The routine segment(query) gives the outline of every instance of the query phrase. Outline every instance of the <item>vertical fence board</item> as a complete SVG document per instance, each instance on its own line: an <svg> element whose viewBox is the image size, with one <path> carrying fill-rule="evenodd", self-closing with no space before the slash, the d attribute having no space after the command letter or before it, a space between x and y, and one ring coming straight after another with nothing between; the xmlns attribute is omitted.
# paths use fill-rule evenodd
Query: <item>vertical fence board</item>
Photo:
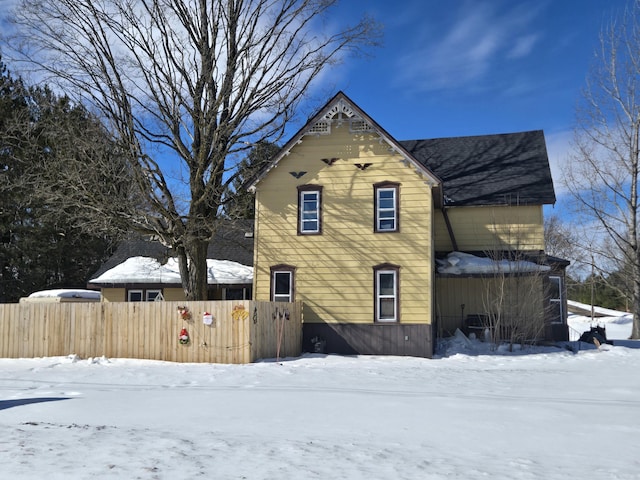
<svg viewBox="0 0 640 480"><path fill-rule="evenodd" d="M259 359L299 355L301 350L302 304L243 301L173 302L150 302L66 303L0 304L0 356L8 358L69 355L76 354L82 358L101 357L138 358L181 362L232 363L248 363ZM178 343L181 328L187 328L191 341L185 345ZM186 305L192 316L187 320L183 319L177 307ZM212 313L214 320L212 325L205 325L202 318L205 312Z"/></svg>

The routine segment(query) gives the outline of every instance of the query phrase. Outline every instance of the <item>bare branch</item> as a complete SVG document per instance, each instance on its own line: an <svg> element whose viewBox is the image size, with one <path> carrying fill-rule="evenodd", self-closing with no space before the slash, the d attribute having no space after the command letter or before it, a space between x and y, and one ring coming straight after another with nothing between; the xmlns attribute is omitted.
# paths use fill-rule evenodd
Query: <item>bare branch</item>
<svg viewBox="0 0 640 480"><path fill-rule="evenodd" d="M610 266L619 271L625 270L632 273L632 291L634 319L632 337L640 339L640 240L638 226L640 205L638 191L640 175L640 100L638 96L640 83L640 0L634 0L619 20L615 20L601 32L599 49L595 53L595 62L589 76L582 103L577 112L577 127L575 131L574 153L567 164L564 181L572 195L576 209L584 224L594 225L604 235L586 246L592 257L603 259L598 268L610 275L616 272L605 270Z"/></svg>
<svg viewBox="0 0 640 480"><path fill-rule="evenodd" d="M321 22L335 4L336 0L101 0L22 0L13 17L19 32L10 42L21 58L50 76L61 88L95 108L128 159L131 181L147 200L147 210L123 215L136 230L154 230L168 245L184 253L183 283L188 298L206 298L206 259L200 254L216 228L216 218L223 214L223 206L233 194L231 180L239 163L237 156L249 144L277 142L318 75L350 54L362 53L379 42L380 27L368 17L337 30L327 29ZM106 210L96 203L95 212Z"/></svg>

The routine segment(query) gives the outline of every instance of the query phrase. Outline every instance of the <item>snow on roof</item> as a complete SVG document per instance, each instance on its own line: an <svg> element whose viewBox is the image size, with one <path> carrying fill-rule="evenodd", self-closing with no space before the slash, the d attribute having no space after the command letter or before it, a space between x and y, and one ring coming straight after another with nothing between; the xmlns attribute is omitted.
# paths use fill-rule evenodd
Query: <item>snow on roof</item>
<svg viewBox="0 0 640 480"><path fill-rule="evenodd" d="M38 291L29 295L28 298L74 298L95 299L99 300L101 295L99 291L80 289L53 289L49 290Z"/></svg>
<svg viewBox="0 0 640 480"><path fill-rule="evenodd" d="M594 315L598 317L621 317L626 316L631 314L628 312L623 312L602 307L594 306L593 309ZM591 305L578 302L577 301L567 300L567 304L570 310L574 310L582 314L590 313L592 308Z"/></svg>
<svg viewBox="0 0 640 480"><path fill-rule="evenodd" d="M533 262L518 260L519 261L502 260L498 261L485 257L479 257L474 255L461 252L451 252L445 259L437 259L438 269L438 273L458 275L463 274L485 274L508 273L520 273L541 272L550 270L549 266L537 264Z"/></svg>
<svg viewBox="0 0 640 480"><path fill-rule="evenodd" d="M177 258L169 258L166 264L162 264L154 258L137 256L129 258L122 263L91 280L90 283L118 284L123 283L145 283L180 284L181 280ZM253 283L253 268L233 261L207 259L208 284L242 284Z"/></svg>

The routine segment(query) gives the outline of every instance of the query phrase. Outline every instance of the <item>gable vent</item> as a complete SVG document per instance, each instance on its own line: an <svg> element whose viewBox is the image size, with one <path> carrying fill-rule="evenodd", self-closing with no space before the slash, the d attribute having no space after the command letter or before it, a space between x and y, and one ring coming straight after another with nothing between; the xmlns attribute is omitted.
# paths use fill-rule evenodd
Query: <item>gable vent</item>
<svg viewBox="0 0 640 480"><path fill-rule="evenodd" d="M336 122L338 126L348 119L349 121L349 129L351 133L360 133L373 131L372 126L359 116L351 106L342 100L340 100L327 111L318 122L317 122L306 131L304 135L327 135L331 133L331 124Z"/></svg>
<svg viewBox="0 0 640 480"><path fill-rule="evenodd" d="M327 135L331 133L331 125L329 121L318 121L314 125L310 127L306 134L311 135Z"/></svg>
<svg viewBox="0 0 640 480"><path fill-rule="evenodd" d="M363 120L358 118L355 118L350 120L350 132L354 133L373 132L372 126Z"/></svg>

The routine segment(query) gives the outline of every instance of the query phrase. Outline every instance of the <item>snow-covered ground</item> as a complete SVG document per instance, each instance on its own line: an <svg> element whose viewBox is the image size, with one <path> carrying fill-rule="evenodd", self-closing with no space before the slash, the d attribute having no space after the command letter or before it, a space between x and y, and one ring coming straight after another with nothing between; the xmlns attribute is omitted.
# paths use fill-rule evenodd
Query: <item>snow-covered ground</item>
<svg viewBox="0 0 640 480"><path fill-rule="evenodd" d="M488 351L483 343L459 339L448 342L445 355L433 360L397 357L346 357L314 354L277 362L269 360L249 365L182 364L124 359L62 357L30 359L0 359L0 477L8 479L185 479L202 478L231 479L640 479L640 344L626 340L631 324L616 317L600 319L614 345L603 345L600 350L585 344L575 353L565 348L538 348L512 353ZM589 329L589 319L572 316L571 323L576 329Z"/></svg>

